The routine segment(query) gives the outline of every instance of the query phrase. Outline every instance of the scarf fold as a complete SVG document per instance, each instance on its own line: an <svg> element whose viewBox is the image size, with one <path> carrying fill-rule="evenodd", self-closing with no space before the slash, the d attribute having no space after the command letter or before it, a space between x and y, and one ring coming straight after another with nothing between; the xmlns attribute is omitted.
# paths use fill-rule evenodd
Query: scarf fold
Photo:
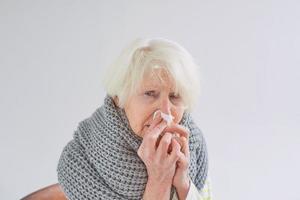
<svg viewBox="0 0 300 200"><path fill-rule="evenodd" d="M73 139L66 144L60 156L57 167L58 182L69 200L79 200L88 199L92 200L99 199L123 199L138 200L142 199L148 178L146 167L137 154L137 151L142 142L142 138L134 133L129 124L125 111L115 105L112 97L106 95L103 105L96 109L91 116L79 122L78 126L73 135ZM184 112L182 119L179 124L185 126L190 130L189 143L190 155L189 176L199 191L203 188L207 176L208 166L208 160L206 144L205 140L201 131L193 121L190 113ZM172 187L171 194L171 200L175 191L175 187Z"/></svg>

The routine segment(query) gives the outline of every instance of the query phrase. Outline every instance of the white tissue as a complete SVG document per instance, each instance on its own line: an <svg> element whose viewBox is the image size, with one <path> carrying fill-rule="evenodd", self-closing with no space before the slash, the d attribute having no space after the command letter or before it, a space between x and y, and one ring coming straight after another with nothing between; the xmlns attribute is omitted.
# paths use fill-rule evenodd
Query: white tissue
<svg viewBox="0 0 300 200"><path fill-rule="evenodd" d="M161 113L161 117L166 121L169 126L172 121L173 121L174 117L170 114L171 115L167 114L166 114L162 112L159 110L158 110L154 113L153 118L154 119L158 111L159 112Z"/></svg>

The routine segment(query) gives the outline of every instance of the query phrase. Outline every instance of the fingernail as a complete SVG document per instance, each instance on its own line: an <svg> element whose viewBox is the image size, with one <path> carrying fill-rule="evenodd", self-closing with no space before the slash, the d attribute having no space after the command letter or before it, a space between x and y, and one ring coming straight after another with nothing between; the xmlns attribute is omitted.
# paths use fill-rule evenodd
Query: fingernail
<svg viewBox="0 0 300 200"><path fill-rule="evenodd" d="M154 120L158 117L157 116L159 117L158 111L159 112L161 111L158 110L154 112L153 116L153 120Z"/></svg>

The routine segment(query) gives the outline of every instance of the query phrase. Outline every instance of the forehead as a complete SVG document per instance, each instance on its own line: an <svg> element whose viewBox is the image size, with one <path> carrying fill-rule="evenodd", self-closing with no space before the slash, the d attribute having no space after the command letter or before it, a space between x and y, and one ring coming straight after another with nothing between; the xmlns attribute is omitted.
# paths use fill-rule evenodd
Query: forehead
<svg viewBox="0 0 300 200"><path fill-rule="evenodd" d="M142 88L147 88L151 87L158 88L164 87L173 88L175 82L174 81L174 80L168 72L164 69L160 69L162 68L158 69L153 69L152 72L147 73L147 71L144 75L142 81L141 79L141 84Z"/></svg>

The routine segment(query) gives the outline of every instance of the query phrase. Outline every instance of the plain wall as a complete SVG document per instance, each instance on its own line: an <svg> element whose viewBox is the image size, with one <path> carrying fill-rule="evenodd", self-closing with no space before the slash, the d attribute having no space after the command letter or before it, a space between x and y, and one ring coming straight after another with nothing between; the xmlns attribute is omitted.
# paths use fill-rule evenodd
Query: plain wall
<svg viewBox="0 0 300 200"><path fill-rule="evenodd" d="M1 92L0 105L0 159L0 199L17 199L44 186L57 182L56 169L59 157L63 148L71 138L78 123L102 105L105 93L101 85L99 77L127 44L137 37L163 37L177 42L183 46L193 55L200 66L203 79L203 93L193 114L207 141L209 157L209 162L214 199L246 200L261 199L277 199L300 200L299 188L300 116L299 102L300 68L300 26L300 1L255 0L251 1L230 0L202 1L89 1L68 0L34 1L0 1L0 88Z"/></svg>

